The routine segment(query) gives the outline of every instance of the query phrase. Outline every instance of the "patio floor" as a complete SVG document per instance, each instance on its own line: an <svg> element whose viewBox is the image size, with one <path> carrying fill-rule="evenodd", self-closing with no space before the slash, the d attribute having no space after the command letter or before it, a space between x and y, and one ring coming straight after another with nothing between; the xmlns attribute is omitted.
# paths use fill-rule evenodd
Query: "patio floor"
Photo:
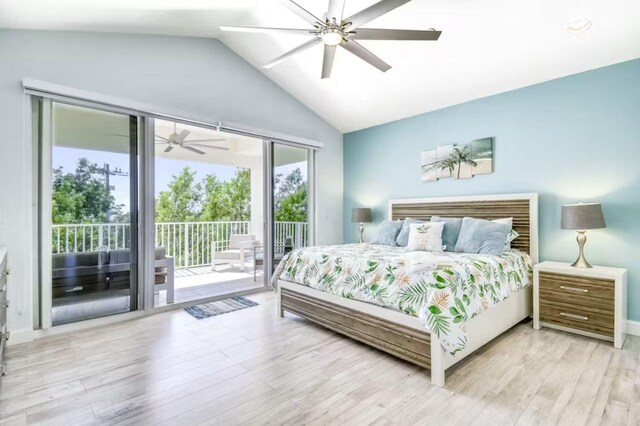
<svg viewBox="0 0 640 426"><path fill-rule="evenodd" d="M263 287L265 286L263 272L261 267L257 267L255 281L252 266L247 265L245 272L241 272L239 266L223 265L218 265L216 272L213 272L210 266L205 266L186 269L179 269L175 271L175 288L174 303L178 303L226 294L234 292ZM155 306L162 306L166 305L166 292L162 291L155 295Z"/></svg>

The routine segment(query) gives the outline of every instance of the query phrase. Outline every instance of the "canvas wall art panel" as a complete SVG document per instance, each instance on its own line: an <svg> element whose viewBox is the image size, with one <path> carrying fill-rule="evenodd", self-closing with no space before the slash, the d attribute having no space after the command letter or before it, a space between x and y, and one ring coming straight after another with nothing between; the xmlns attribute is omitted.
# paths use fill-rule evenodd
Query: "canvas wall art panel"
<svg viewBox="0 0 640 426"><path fill-rule="evenodd" d="M462 179L467 179L479 174L488 174L493 172L493 138L482 138L465 145L443 145L431 150L421 152L421 171L422 181L429 182L445 178Z"/></svg>

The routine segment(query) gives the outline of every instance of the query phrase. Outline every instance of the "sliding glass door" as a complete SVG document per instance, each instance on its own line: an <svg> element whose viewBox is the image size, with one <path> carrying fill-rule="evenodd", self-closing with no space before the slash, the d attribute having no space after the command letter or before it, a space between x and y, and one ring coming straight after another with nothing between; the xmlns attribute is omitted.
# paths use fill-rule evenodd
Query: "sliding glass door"
<svg viewBox="0 0 640 426"><path fill-rule="evenodd" d="M153 259L154 265L154 307L207 299L264 288L266 279L263 273L262 250L264 234L264 200L262 140L250 137L222 132L211 128L189 125L179 122L154 119L153 124L154 226L152 231L154 235Z"/></svg>
<svg viewBox="0 0 640 426"><path fill-rule="evenodd" d="M41 179L41 234L47 234L43 240L43 252L48 252L48 258L42 263L50 268L43 276L41 301L51 307L50 318L51 326L135 310L138 306L137 265L137 245L138 117L43 100L42 109L41 148L42 152Z"/></svg>
<svg viewBox="0 0 640 426"><path fill-rule="evenodd" d="M51 98L33 96L34 139L37 149L40 174L38 187L39 243L39 280L37 290L41 328L178 303L191 303L250 293L267 287L273 270L288 252L313 243L313 150L266 140L252 133L176 120L166 120L115 107L55 96Z"/></svg>
<svg viewBox="0 0 640 426"><path fill-rule="evenodd" d="M271 143L270 181L272 186L272 219L271 234L272 268L275 269L286 253L298 248L305 247L311 244L312 230L312 188L311 183L313 151L309 149L279 144Z"/></svg>

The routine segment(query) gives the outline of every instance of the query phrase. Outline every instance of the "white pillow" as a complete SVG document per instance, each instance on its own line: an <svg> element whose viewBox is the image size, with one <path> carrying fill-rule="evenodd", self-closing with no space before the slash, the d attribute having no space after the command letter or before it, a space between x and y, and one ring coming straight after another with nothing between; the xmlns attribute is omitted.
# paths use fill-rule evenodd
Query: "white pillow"
<svg viewBox="0 0 640 426"><path fill-rule="evenodd" d="M445 222L426 222L422 223L416 223L410 224L410 228L407 248L410 251L428 251L439 252L443 251L442 233L444 228Z"/></svg>
<svg viewBox="0 0 640 426"><path fill-rule="evenodd" d="M513 219L514 218L510 217L508 218L504 218L493 220L492 222L500 223L510 225L511 229L510 233L508 234L507 235L505 243L505 249L510 249L511 247L511 242L516 239L519 235L520 234L513 230Z"/></svg>

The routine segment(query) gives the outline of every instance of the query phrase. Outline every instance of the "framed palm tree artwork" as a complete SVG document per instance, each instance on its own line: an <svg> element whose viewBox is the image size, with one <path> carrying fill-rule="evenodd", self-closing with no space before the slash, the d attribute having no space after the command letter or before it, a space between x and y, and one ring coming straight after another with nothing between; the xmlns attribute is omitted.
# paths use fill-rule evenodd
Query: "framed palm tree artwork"
<svg viewBox="0 0 640 426"><path fill-rule="evenodd" d="M465 145L444 145L428 151L421 152L421 167L422 181L429 182L445 178L462 179L472 178L473 176L481 174L488 174L493 172L493 138L482 138Z"/></svg>

